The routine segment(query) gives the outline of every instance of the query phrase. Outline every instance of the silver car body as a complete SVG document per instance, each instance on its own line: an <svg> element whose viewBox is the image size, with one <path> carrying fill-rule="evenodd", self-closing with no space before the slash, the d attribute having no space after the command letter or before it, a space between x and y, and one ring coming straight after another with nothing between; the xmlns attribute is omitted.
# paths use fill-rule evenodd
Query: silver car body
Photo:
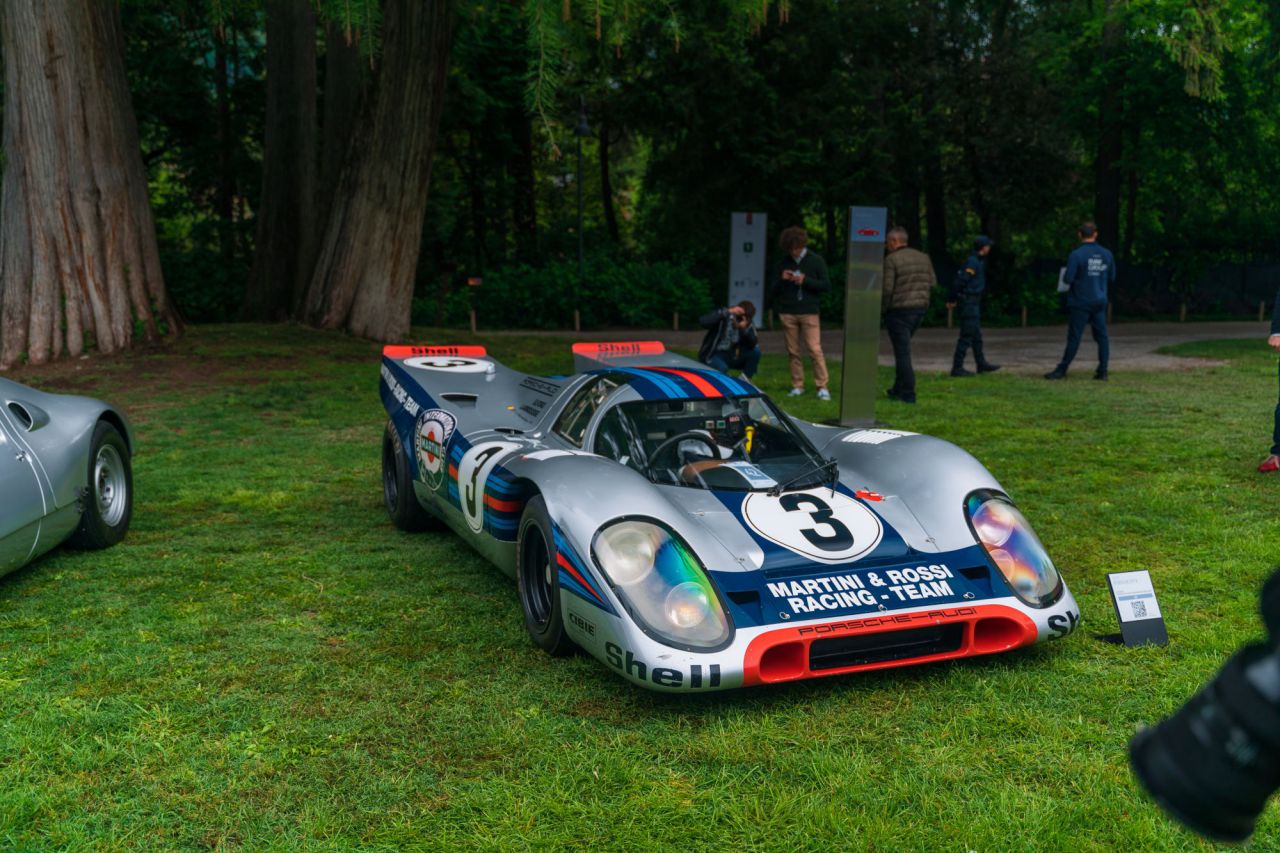
<svg viewBox="0 0 1280 853"><path fill-rule="evenodd" d="M44 393L6 379L0 379L0 574L15 569L62 543L79 525L88 478L90 446L96 424L104 419L116 426L132 450L133 440L127 419L119 411L101 401L85 397Z"/></svg>
<svg viewBox="0 0 1280 853"><path fill-rule="evenodd" d="M654 369L678 372L703 382L758 391L653 344L575 345L577 374L565 377L534 377L506 368L477 347L386 347L381 370L381 397L410 459L418 501L507 574L515 576L517 532L524 503L537 493L543 497L556 530L562 612L567 632L579 646L634 683L663 691L702 691L787 681L1003 651L1070 634L1078 623L1080 610L1066 585L1048 607L1030 607L1010 589L978 543L963 508L967 497L983 490L1004 493L996 479L966 451L934 437L886 430L845 429L792 420L820 452L839 460L839 488L848 507L875 519L879 529L874 550L839 564L819 563L775 542L770 531L747 523L745 501L767 508L763 491L728 499L709 490L657 484L618 462L592 452L600 420L613 405L641 398L641 380ZM593 539L605 524L624 517L654 519L680 535L711 577L734 625L731 643L713 652L688 651L659 642L637 625L592 554ZM620 386L595 412L580 446L555 431L557 420L579 391L602 371L630 371L641 379ZM814 643L866 637L872 651L820 668L813 665ZM883 651L895 637L917 637L922 629L950 632L947 643L926 640L916 651ZM941 588L927 581L947 578Z"/></svg>

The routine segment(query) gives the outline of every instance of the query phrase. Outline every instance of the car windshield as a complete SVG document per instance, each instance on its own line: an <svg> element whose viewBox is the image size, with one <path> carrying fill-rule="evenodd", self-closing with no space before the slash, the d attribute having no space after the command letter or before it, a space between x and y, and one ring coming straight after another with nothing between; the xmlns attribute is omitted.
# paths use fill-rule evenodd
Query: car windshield
<svg viewBox="0 0 1280 853"><path fill-rule="evenodd" d="M823 459L813 446L772 403L759 395L710 399L624 402L611 408L602 418L594 439L593 451L635 469L657 483L709 489L745 491L766 490L796 479L796 486L815 485L829 478Z"/></svg>

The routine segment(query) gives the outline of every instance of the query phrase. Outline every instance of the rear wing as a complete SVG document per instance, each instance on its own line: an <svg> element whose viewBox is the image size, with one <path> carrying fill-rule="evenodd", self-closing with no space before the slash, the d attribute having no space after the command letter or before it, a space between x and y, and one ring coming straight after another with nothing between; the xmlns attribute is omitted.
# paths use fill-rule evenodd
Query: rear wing
<svg viewBox="0 0 1280 853"><path fill-rule="evenodd" d="M624 341L620 342L579 342L572 345L575 372L579 373L615 367L705 367L699 363L682 355L667 352L663 343L659 341Z"/></svg>

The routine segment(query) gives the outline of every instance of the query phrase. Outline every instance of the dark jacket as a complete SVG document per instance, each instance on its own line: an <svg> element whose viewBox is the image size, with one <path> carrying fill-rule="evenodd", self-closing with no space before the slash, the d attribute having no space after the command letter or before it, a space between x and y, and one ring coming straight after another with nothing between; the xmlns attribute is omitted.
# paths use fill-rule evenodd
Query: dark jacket
<svg viewBox="0 0 1280 853"><path fill-rule="evenodd" d="M902 247L888 254L885 258L882 291L882 313L894 310L922 310L928 307L932 290L936 283L936 275L930 258L924 253L910 247Z"/></svg>
<svg viewBox="0 0 1280 853"><path fill-rule="evenodd" d="M788 252L778 267L771 290L771 305L778 314L816 314L820 312L820 295L831 288L827 268L824 260L812 250L808 250L798 265ZM788 270L802 272L805 277L803 284L798 286L795 282L783 279L783 272Z"/></svg>
<svg viewBox="0 0 1280 853"><path fill-rule="evenodd" d="M1083 242L1070 254L1063 281L1070 285L1067 304L1078 306L1088 306L1106 302L1108 298L1108 285L1116 280L1116 267L1114 259L1110 251L1095 242Z"/></svg>
<svg viewBox="0 0 1280 853"><path fill-rule="evenodd" d="M986 286L985 275L985 263L983 258L976 253L972 253L967 259L964 266L957 272L950 289L947 301L951 302L980 300Z"/></svg>
<svg viewBox="0 0 1280 853"><path fill-rule="evenodd" d="M758 346L757 332L753 324L749 323L745 329L737 329L737 342L726 346L734 329L731 311L727 308L719 308L700 317L700 324L708 330L700 346L698 358L701 363L709 363L711 356L719 350L727 350L733 359L740 359L744 353L749 352Z"/></svg>

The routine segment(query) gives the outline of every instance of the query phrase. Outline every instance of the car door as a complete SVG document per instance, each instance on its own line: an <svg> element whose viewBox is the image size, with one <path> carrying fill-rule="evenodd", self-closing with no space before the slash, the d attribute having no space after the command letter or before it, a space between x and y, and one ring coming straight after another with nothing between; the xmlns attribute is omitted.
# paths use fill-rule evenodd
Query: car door
<svg viewBox="0 0 1280 853"><path fill-rule="evenodd" d="M45 514L45 498L40 487L33 461L25 448L16 443L7 420L0 414L0 574L22 565L33 551L39 533L41 520Z"/></svg>

